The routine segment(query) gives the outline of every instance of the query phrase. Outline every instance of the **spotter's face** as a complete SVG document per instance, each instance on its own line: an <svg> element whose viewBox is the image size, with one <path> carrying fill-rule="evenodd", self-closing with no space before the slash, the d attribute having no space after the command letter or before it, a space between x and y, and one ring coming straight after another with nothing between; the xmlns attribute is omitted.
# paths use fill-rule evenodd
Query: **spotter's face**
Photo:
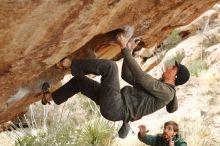
<svg viewBox="0 0 220 146"><path fill-rule="evenodd" d="M174 136L178 133L174 131L173 125L166 125L163 130L163 138L168 141L174 137Z"/></svg>

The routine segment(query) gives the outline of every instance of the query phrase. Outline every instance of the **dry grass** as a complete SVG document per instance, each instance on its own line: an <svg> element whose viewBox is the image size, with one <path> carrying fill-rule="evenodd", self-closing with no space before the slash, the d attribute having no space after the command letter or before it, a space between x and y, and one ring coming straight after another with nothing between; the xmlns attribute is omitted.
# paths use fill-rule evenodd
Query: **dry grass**
<svg viewBox="0 0 220 146"><path fill-rule="evenodd" d="M202 93L207 94L216 95L214 96L219 95L220 95L220 89L219 91L220 81L220 75L218 71L213 69L211 69L206 72L202 72L199 78L200 78L201 84Z"/></svg>
<svg viewBox="0 0 220 146"><path fill-rule="evenodd" d="M117 132L115 124L106 120L100 116L99 110L95 104L95 103L90 100L81 94L76 95L78 96L72 98L78 98L79 103L78 104L83 105L78 107L78 111L75 110L77 104L72 102L68 102L63 104L59 106L54 105L55 107L50 110L50 114L45 115L40 112L39 113L44 122L45 123L41 125L42 121L38 121L38 129L42 129L34 135L33 133L22 136L16 141L16 146L28 145L37 146L45 146L53 144L59 146L79 146L77 145L84 146L90 145L99 146L110 146L113 142L117 134L115 133ZM80 108L84 112L79 112ZM31 129L34 127L28 127Z"/></svg>
<svg viewBox="0 0 220 146"><path fill-rule="evenodd" d="M203 118L195 120L189 119L184 119L179 122L178 122L180 126L180 134L185 140L189 146L220 146L219 143L218 137L215 136L212 132L212 125L207 123L208 122L206 118L203 117Z"/></svg>

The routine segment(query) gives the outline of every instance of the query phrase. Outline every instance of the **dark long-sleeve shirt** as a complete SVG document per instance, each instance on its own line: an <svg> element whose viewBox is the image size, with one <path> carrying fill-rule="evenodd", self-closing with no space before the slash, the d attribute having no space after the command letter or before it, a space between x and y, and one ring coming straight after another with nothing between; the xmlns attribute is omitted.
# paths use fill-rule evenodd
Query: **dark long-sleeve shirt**
<svg viewBox="0 0 220 146"><path fill-rule="evenodd" d="M121 77L127 82L133 86L126 86L121 89L122 98L125 105L125 117L124 121L126 122L133 121L137 120L144 116L152 113L166 106L167 111L171 113L172 112L176 111L178 107L177 102L174 86L162 82L154 78L148 74L142 71L142 70L133 57L127 48L126 48L122 50L122 52L124 59L122 67L122 73Z"/></svg>

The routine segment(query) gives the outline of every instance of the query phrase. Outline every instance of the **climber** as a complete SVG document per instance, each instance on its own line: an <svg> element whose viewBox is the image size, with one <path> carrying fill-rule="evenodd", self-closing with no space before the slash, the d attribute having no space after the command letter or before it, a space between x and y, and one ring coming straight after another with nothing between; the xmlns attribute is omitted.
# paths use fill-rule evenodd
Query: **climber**
<svg viewBox="0 0 220 146"><path fill-rule="evenodd" d="M138 139L144 143L151 146L187 146L187 144L180 136L178 132L179 132L179 127L177 123L173 121L169 121L165 123L164 122L163 134L152 135L148 135L149 130L147 130L145 125L140 125L139 128Z"/></svg>
<svg viewBox="0 0 220 146"><path fill-rule="evenodd" d="M67 83L52 93L48 92L44 92L42 100L42 104L47 104L51 99L58 105L64 102L75 94L80 92L92 100L98 105L99 105L102 116L111 121L118 121L122 120L123 124L118 133L120 138L125 138L127 135L130 129L128 122L137 120L144 116L152 113L166 106L168 112L173 112L177 110L177 102L175 86L183 84L189 79L189 72L185 66L177 63L171 67L168 67L162 76L162 81L155 79L148 74L142 71L140 67L131 55L130 51L135 48L140 41L136 38L131 39L131 35L126 34L127 30L117 34L117 41L120 46L122 54L124 58L121 77L131 85L125 86L120 90L118 71L116 63L110 60L100 59L90 59L74 60L70 61L68 58L64 58L57 66L63 69L70 69L73 76ZM88 74L102 75L100 83L91 79L86 76Z"/></svg>

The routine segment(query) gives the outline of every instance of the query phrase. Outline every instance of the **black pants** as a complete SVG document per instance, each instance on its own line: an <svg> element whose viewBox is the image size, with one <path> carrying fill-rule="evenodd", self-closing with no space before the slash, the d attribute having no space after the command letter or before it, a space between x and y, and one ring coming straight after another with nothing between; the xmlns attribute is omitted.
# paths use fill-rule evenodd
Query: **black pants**
<svg viewBox="0 0 220 146"><path fill-rule="evenodd" d="M120 90L118 71L117 66L115 62L109 60L93 59L87 59L83 60L73 60L71 66L71 71L73 76L74 76L71 80L61 87L54 92L52 94L53 99L56 104L60 104L64 102L75 94L80 92L92 100L98 105L100 105L100 111L103 117L107 119L112 121L116 121L123 120L124 116L124 105L121 97ZM95 81L85 76L85 75L89 74L101 75L101 83Z"/></svg>

